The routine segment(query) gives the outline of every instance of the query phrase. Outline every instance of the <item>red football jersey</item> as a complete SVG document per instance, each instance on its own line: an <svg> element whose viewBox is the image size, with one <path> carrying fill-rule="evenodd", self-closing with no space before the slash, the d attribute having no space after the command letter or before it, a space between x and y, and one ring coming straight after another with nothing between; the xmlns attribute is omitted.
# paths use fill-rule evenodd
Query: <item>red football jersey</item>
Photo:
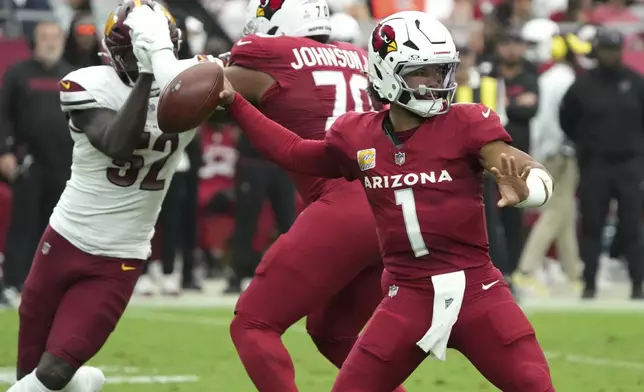
<svg viewBox="0 0 644 392"><path fill-rule="evenodd" d="M498 116L488 108L479 104L456 104L448 113L428 119L398 148L383 130L383 121L387 115L387 111L357 114L351 113L341 117L327 134L326 144L338 158L337 162L346 178L361 180L376 219L381 249L386 269L401 278L420 279L435 275L479 266L490 262L482 193L482 180L483 168L479 159L480 150L483 145L496 140L511 142L511 138L502 126Z"/></svg>
<svg viewBox="0 0 644 392"><path fill-rule="evenodd" d="M264 95L257 107L263 114L306 139L323 139L326 132L338 117L350 111L364 112L372 110L372 104L367 93L368 79L364 74L367 66L367 59L363 50L351 44L343 43L323 44L308 38L281 36L250 35L240 40L233 47L230 58L230 64L263 72L272 76L276 83ZM303 199L309 203L342 180L329 180L291 174Z"/></svg>

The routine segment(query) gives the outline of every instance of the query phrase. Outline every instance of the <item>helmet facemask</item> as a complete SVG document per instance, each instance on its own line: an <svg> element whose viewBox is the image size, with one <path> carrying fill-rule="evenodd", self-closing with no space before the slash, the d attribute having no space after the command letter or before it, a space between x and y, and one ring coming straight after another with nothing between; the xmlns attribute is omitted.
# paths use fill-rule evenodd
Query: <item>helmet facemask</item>
<svg viewBox="0 0 644 392"><path fill-rule="evenodd" d="M456 79L456 71L460 62L457 58L448 62L419 64L409 63L400 64L395 71L394 77L400 85L401 91L397 98L395 103L422 117L428 117L445 113L449 110L454 99L457 86Z"/></svg>

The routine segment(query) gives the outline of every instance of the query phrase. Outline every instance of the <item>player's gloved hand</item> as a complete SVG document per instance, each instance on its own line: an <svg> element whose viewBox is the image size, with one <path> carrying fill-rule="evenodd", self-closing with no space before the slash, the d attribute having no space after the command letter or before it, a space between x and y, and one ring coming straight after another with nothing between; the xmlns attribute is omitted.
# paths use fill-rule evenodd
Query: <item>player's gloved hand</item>
<svg viewBox="0 0 644 392"><path fill-rule="evenodd" d="M143 50L147 51L150 57L157 51L168 49L173 51L174 47L170 36L169 22L167 17L161 8L157 7L154 9L146 5L142 5L134 8L129 14L124 24L131 28L132 45L135 50Z"/></svg>
<svg viewBox="0 0 644 392"><path fill-rule="evenodd" d="M133 44L133 53L137 59L138 69L139 73L143 74L145 73L149 74L153 74L153 70L152 63L149 52L145 48L140 45Z"/></svg>

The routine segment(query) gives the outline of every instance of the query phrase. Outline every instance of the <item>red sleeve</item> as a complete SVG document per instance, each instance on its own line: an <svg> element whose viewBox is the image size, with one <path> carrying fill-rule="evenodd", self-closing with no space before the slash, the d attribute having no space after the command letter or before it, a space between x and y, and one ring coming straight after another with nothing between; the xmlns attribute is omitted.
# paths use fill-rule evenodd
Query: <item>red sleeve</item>
<svg viewBox="0 0 644 392"><path fill-rule="evenodd" d="M301 174L319 177L332 178L338 178L343 176L335 158L335 153L324 140L306 140L266 117L239 94L236 94L234 101L227 110L231 116L239 125L250 140L254 147L258 149L264 156L284 169Z"/></svg>
<svg viewBox="0 0 644 392"><path fill-rule="evenodd" d="M471 154L478 156L480 151L483 146L494 141L500 140L509 144L512 143L512 139L503 126L498 115L488 107L482 104L471 105L468 115L468 149Z"/></svg>
<svg viewBox="0 0 644 392"><path fill-rule="evenodd" d="M350 145L342 135L341 130L345 128L343 125L348 118L355 114L355 112L349 112L336 119L336 120L326 134L325 143L336 159L336 165L339 169L345 179L352 181L358 178L355 170L358 166L356 159L355 149Z"/></svg>
<svg viewBox="0 0 644 392"><path fill-rule="evenodd" d="M274 51L268 50L263 44L263 38L251 35L238 40L231 50L229 61L230 65L237 65L246 68L256 69L258 64L278 60L278 54Z"/></svg>
<svg viewBox="0 0 644 392"><path fill-rule="evenodd" d="M252 35L241 38L232 48L229 59L229 65L233 65L262 72L271 76L279 86L286 87L291 85L297 74L290 65L292 60L287 58L292 55L293 38L284 36L263 36Z"/></svg>

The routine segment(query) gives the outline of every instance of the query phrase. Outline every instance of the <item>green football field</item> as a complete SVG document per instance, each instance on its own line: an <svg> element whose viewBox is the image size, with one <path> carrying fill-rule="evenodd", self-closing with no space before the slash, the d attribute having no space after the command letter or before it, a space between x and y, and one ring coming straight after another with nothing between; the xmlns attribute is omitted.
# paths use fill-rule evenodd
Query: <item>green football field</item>
<svg viewBox="0 0 644 392"><path fill-rule="evenodd" d="M176 392L255 391L238 359L228 335L228 325L232 313L229 307L210 307L148 306L134 305L129 308L122 322L100 354L92 361L93 365L103 368L109 380L104 392ZM550 307L528 310L542 344L548 355L557 390L567 392L629 392L644 391L644 307L623 302L617 305L606 304L593 308L571 306L554 309ZM469 392L494 390L459 353L450 351L447 363L427 360L405 384L410 392L419 391ZM285 342L295 361L298 387L304 392L329 391L337 371L319 355L300 324L292 328L285 336ZM13 310L0 311L0 390L6 390L14 373L16 351L17 315Z"/></svg>

